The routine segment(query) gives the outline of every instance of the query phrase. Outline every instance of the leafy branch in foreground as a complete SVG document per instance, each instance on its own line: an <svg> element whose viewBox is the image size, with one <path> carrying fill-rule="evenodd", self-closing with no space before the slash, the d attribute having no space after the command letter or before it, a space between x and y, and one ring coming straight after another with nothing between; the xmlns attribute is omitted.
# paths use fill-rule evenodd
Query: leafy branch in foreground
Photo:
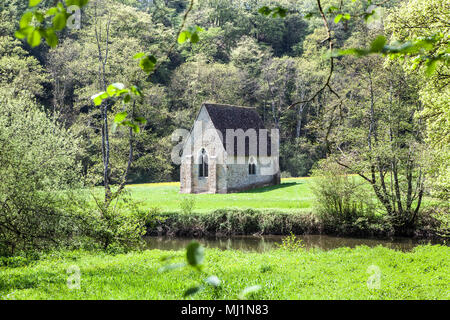
<svg viewBox="0 0 450 320"><path fill-rule="evenodd" d="M271 15L274 18L279 17L284 18L286 15L288 11L287 9L280 6L274 7L275 8L270 8L267 6L263 6L257 11L261 14L267 16Z"/></svg>
<svg viewBox="0 0 450 320"><path fill-rule="evenodd" d="M178 37L177 41L181 44L187 41L188 40L190 40L191 43L197 43L199 40L198 32L200 32L204 31L201 27L197 26L191 26L185 30L181 31Z"/></svg>
<svg viewBox="0 0 450 320"><path fill-rule="evenodd" d="M443 33L437 33L430 37L421 37L404 42L398 41L388 45L386 39L383 35L379 35L371 44L370 48L354 48L334 50L334 43L329 23L326 14L336 14L333 20L337 25L342 19L347 20L351 20L351 14L341 11L342 1L339 7L331 6L324 10L322 5L321 0L316 0L318 12L323 22L328 37L321 42L328 42L328 53L326 57L329 61L329 70L328 75L323 85L308 98L301 101L297 101L291 104L288 108L289 109L297 105L311 102L322 92L328 88L331 93L336 96L339 100L336 107L341 103L339 94L333 89L330 82L334 71L334 59L341 56L348 55L353 55L359 57L365 56L371 54L382 54L391 58L404 59L407 57L413 57L413 69L420 65L426 65L426 74L430 75L434 73L438 62L442 62L448 65L450 61L450 49L448 45L447 38ZM363 13L354 17L363 17L367 24L378 17L381 6L387 2L374 3L370 0L368 2L369 7ZM258 11L261 15L276 17L285 17L288 12L287 9L279 6L272 8L263 5ZM308 19L312 17L315 13L309 12L303 16ZM446 43L445 49L439 49L442 42Z"/></svg>
<svg viewBox="0 0 450 320"><path fill-rule="evenodd" d="M64 5L63 1L58 1L54 6L45 11L37 8L42 0L29 0L29 8L22 16L19 23L19 30L15 31L15 36L19 39L26 39L27 43L32 47L36 47L40 45L43 37L49 46L53 48L57 46L58 42L58 38L56 32L65 29L68 21L71 17L71 13L73 13L72 7L76 7L80 9L88 4L89 0L66 0Z"/></svg>
<svg viewBox="0 0 450 320"><path fill-rule="evenodd" d="M176 263L165 266L159 269L160 273L189 266L193 268L200 273L204 275L204 271L202 270L204 259L204 248L200 243L193 241L186 247L186 263ZM192 295L197 293L205 289L209 285L216 289L220 286L221 281L218 277L214 275L209 275L204 281L204 282L192 287L190 287L185 291L183 295L185 298Z"/></svg>
<svg viewBox="0 0 450 320"><path fill-rule="evenodd" d="M395 42L391 44L387 44L386 36L380 35L372 41L370 48L353 48L337 50L331 53L332 58L347 55L353 55L359 57L365 56L371 54L380 54L394 58L402 58L409 57L413 58L413 69L416 69L420 65L424 64L426 67L426 74L429 75L433 74L436 68L437 63L440 62L444 63L448 65L450 62L450 48L447 41L445 49L436 50L438 42L445 41L444 33L437 33L432 36L419 38L404 42Z"/></svg>
<svg viewBox="0 0 450 320"><path fill-rule="evenodd" d="M107 90L96 94L91 97L91 98L96 106L100 106L104 100L111 98L116 98L118 97L122 99L123 104L128 104L131 100L132 96L141 96L141 92L139 88L133 85L128 88L126 88L124 84L120 83L113 83L107 87ZM130 120L126 120L128 115L127 111L123 111L116 114L114 119L113 130L115 130L117 126L126 126L131 128L135 133L139 133L140 129L139 125L145 125L147 121L144 117L135 117Z"/></svg>
<svg viewBox="0 0 450 320"><path fill-rule="evenodd" d="M203 270L204 256L205 249L202 245L195 241L191 241L186 248L186 262L182 263L176 263L170 264L162 267L157 271L160 273L183 268L187 266L191 267L202 275L207 275ZM218 277L214 275L209 275L201 282L194 286L190 287L184 291L183 296L185 298L200 292L205 289L209 286L217 290L220 286L222 281ZM250 295L260 290L262 286L258 285L257 285L247 287L239 293L238 298L241 299L246 299ZM170 256L162 259L164 261L170 259L175 258L175 256Z"/></svg>

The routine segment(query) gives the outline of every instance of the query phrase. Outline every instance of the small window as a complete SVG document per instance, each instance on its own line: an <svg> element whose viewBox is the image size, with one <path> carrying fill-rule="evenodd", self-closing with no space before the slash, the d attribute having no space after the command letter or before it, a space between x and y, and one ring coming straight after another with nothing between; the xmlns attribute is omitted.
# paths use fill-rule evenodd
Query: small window
<svg viewBox="0 0 450 320"><path fill-rule="evenodd" d="M255 162L253 158L252 157L249 161L249 175L255 175L256 173L256 166Z"/></svg>
<svg viewBox="0 0 450 320"><path fill-rule="evenodd" d="M199 177L208 177L208 157L206 153L206 150L203 148L201 152L199 164Z"/></svg>

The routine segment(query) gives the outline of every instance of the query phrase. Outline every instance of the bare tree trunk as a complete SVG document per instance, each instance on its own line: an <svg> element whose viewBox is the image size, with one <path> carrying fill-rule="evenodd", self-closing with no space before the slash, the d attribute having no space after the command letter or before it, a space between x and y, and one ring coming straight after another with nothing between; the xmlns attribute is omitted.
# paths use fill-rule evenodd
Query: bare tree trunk
<svg viewBox="0 0 450 320"><path fill-rule="evenodd" d="M105 194L105 203L108 204L111 200L112 194L110 184L110 147L108 121L108 101L103 101L100 107L103 122L102 127L102 148L103 170L103 174ZM111 20L111 15L108 11L106 31L105 48L105 52L102 51L102 37L101 28L98 24L97 1L94 4L94 12L95 34L98 52L99 68L98 72L99 82L99 86L101 90L106 91L106 66L108 61L109 47L109 35Z"/></svg>

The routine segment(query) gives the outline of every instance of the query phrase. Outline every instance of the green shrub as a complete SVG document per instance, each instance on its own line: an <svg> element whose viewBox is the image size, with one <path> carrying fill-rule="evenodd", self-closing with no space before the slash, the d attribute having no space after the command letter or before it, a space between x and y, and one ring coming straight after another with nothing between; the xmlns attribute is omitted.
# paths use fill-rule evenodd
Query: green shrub
<svg viewBox="0 0 450 320"><path fill-rule="evenodd" d="M195 197L191 196L184 196L180 202L180 206L181 210L184 214L192 214L193 210L195 206L196 201Z"/></svg>
<svg viewBox="0 0 450 320"><path fill-rule="evenodd" d="M289 236L287 236L282 239L282 243L278 245L280 249L291 251L297 251L301 250L305 248L305 244L304 244L302 239L299 239L291 232Z"/></svg>
<svg viewBox="0 0 450 320"><path fill-rule="evenodd" d="M28 258L21 256L14 256L12 257L0 257L0 267L7 267L12 268L21 267L29 265L32 260L31 260Z"/></svg>
<svg viewBox="0 0 450 320"><path fill-rule="evenodd" d="M261 235L273 234L274 235L305 234L338 233L342 235L381 236L388 236L392 234L392 229L390 224L381 217L360 217L350 224L346 223L341 226L330 227L326 227L324 222L320 216L314 213L294 212L289 213L269 210L239 209L220 209L207 213L199 213L188 215L177 212L171 213L163 213L160 220L151 225L147 225L147 235L160 235L196 237L205 236Z"/></svg>
<svg viewBox="0 0 450 320"><path fill-rule="evenodd" d="M146 232L146 225L154 225L155 221L159 221L159 211L155 209L149 211L141 209L140 204L132 200L131 194L127 190L123 190L119 199L115 199L111 204L107 205L94 195L96 206L84 212L85 221L81 234L95 241L103 249L111 251L115 253L126 251L130 249L136 248L144 244L142 237Z"/></svg>
<svg viewBox="0 0 450 320"><path fill-rule="evenodd" d="M66 243L77 231L80 222L76 212L71 204L78 195L74 192L66 191L78 185L79 173L76 159L78 154L78 140L74 135L50 118L30 100L20 97L15 97L8 92L1 91L0 96L0 162L2 173L0 177L0 243L1 255L10 255L22 250L41 249L60 245Z"/></svg>
<svg viewBox="0 0 450 320"><path fill-rule="evenodd" d="M383 217L375 214L376 205L371 194L371 189L362 181L355 176L349 176L345 170L339 165L328 160L324 160L319 162L317 167L313 171L314 182L312 188L315 199L315 209L324 225L327 232L358 234L360 230L369 231L375 225L382 225L381 229L386 230L391 230L389 221ZM371 231L377 233L377 227Z"/></svg>

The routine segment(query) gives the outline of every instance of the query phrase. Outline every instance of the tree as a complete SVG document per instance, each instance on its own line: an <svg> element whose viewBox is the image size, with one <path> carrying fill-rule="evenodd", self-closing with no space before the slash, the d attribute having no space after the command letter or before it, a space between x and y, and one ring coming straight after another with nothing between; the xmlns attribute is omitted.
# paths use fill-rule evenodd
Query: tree
<svg viewBox="0 0 450 320"><path fill-rule="evenodd" d="M77 158L80 151L79 146L79 140L69 131L65 129L53 119L48 118L46 114L31 100L24 96L17 97L11 89L3 88L0 92L0 160L2 171L0 179L0 254L13 254L21 250L44 248L65 243L73 236L77 234L82 221L73 203L77 196L69 189L79 187L79 167L77 163Z"/></svg>
<svg viewBox="0 0 450 320"><path fill-rule="evenodd" d="M410 41L416 39L430 39L435 38L439 40L427 45L427 56L417 55L411 57L405 61L404 68L408 73L419 74L424 85L420 88L419 97L423 104L423 109L419 117L425 120L427 124L427 141L432 148L432 158L429 173L433 178L434 183L432 188L433 194L445 200L449 200L450 194L450 91L450 73L448 56L449 48L449 41L448 36L450 29L448 22L450 18L449 1L439 0L408 0L391 12L388 18L387 28L394 39L401 41ZM447 56L447 60L439 61L438 59Z"/></svg>
<svg viewBox="0 0 450 320"><path fill-rule="evenodd" d="M417 220L425 188L424 152L423 137L423 123L415 117L421 112L421 106L417 98L417 80L413 77L404 74L397 64L384 68L380 57L372 56L360 59L354 58L348 60L346 72L353 82L347 94L351 99L340 109L334 111L335 125L328 134L329 149L338 163L361 177L371 185L375 194L394 226L398 234L404 234L411 230Z"/></svg>
<svg viewBox="0 0 450 320"><path fill-rule="evenodd" d="M7 86L13 89L15 94L32 98L37 97L35 98L44 99L44 87L48 82L48 75L37 59L30 55L24 50L22 48L19 41L9 36L0 37L0 86L4 87Z"/></svg>

